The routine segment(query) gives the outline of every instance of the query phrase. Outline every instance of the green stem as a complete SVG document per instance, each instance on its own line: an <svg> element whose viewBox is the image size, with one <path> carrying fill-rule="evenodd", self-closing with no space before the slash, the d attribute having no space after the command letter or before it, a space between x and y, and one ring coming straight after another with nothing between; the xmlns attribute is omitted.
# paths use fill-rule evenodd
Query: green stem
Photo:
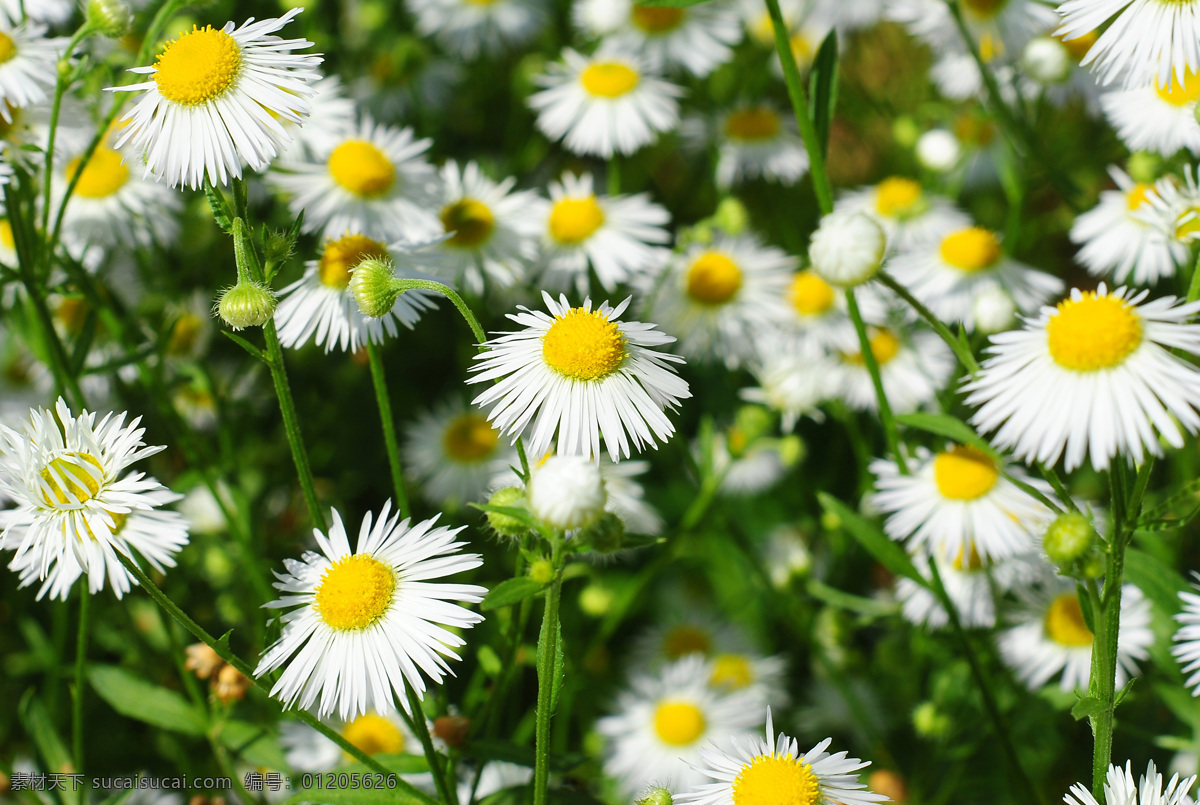
<svg viewBox="0 0 1200 805"><path fill-rule="evenodd" d="M52 104L43 169L43 200L41 230L44 236L49 237L48 229L51 203L51 191L57 130L62 101L71 72L69 59L78 44L93 32L91 24L85 21L71 38L58 62L58 72ZM53 241L47 239L46 259L48 263L53 253ZM76 168L76 174L82 173L83 162Z"/></svg>
<svg viewBox="0 0 1200 805"><path fill-rule="evenodd" d="M441 294L450 300L458 310L470 328L479 348L488 340L478 320L459 294L447 285L438 282L418 279L400 278L396 281L396 287L402 291L417 289L426 290Z"/></svg>
<svg viewBox="0 0 1200 805"><path fill-rule="evenodd" d="M536 717L535 763L534 782L534 805L546 805L548 790L550 734L556 656L559 650L558 644L562 578L562 552L560 535L555 545L552 557L554 576L550 586L546 593L544 614L539 638L537 660L538 691Z"/></svg>
<svg viewBox="0 0 1200 805"><path fill-rule="evenodd" d="M379 346L368 337L366 345L374 388L381 421L388 461L393 484L393 491L400 516L406 518L411 514L404 486L402 466L400 459L393 415Z"/></svg>
<svg viewBox="0 0 1200 805"><path fill-rule="evenodd" d="M960 362L972 375L979 371L980 365L968 346L953 334L946 325L942 322L922 303L913 296L910 291L895 279L884 271L880 271L876 276L879 281L898 295L919 314L954 352Z"/></svg>
<svg viewBox="0 0 1200 805"><path fill-rule="evenodd" d="M84 703L86 676L89 621L89 606L91 595L81 584L75 666L75 686L73 706L72 733L75 770L81 773L85 770L84 757ZM87 794L81 794L81 801L85 800Z"/></svg>
<svg viewBox="0 0 1200 805"><path fill-rule="evenodd" d="M848 288L845 292L849 313L858 336L863 360L871 379L876 394L880 416L883 424L889 452L893 457L901 474L907 475L909 471L901 446L897 425L885 392L878 363L872 349L867 329L856 301L854 288Z"/></svg>
<svg viewBox="0 0 1200 805"><path fill-rule="evenodd" d="M413 688L406 680L405 685L406 695L412 718L405 717L420 742L430 767L438 794L443 803L457 803L455 789L446 778L446 768L442 763L443 758L433 745L420 699Z"/></svg>
<svg viewBox="0 0 1200 805"><path fill-rule="evenodd" d="M1200 298L1200 252L1198 252L1196 261L1194 265L1193 272L1190 282L1186 300L1188 303L1193 302Z"/></svg>

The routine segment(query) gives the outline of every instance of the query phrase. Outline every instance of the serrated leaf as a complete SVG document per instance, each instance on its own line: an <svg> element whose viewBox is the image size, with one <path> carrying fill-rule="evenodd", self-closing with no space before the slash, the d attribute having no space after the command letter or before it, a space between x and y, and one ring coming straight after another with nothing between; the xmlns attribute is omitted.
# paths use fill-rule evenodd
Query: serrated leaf
<svg viewBox="0 0 1200 805"><path fill-rule="evenodd" d="M89 668L88 676L90 683L100 697L122 715L165 729L191 735L203 735L206 730L205 717L178 693L145 681L118 666L94 665Z"/></svg>
<svg viewBox="0 0 1200 805"><path fill-rule="evenodd" d="M204 192L207 199L215 221L219 228L226 233L232 234L232 216L223 195L217 189L206 182L204 188Z"/></svg>
<svg viewBox="0 0 1200 805"><path fill-rule="evenodd" d="M231 719L221 725L216 735L217 740L229 749L237 757L258 768L283 769L289 767L286 758L274 735L265 728L243 721Z"/></svg>
<svg viewBox="0 0 1200 805"><path fill-rule="evenodd" d="M221 330L222 334L241 347L254 358L266 362L266 357L263 352L245 339L227 330Z"/></svg>
<svg viewBox="0 0 1200 805"><path fill-rule="evenodd" d="M1089 696L1077 701L1071 708L1071 714L1077 721L1086 718L1097 716L1105 709L1105 703L1099 699Z"/></svg>
<svg viewBox="0 0 1200 805"><path fill-rule="evenodd" d="M906 552L898 545L865 519L829 494L822 492L817 495L822 507L839 518L848 532L878 561L894 574L908 578L929 590L931 584L919 573Z"/></svg>
<svg viewBox="0 0 1200 805"><path fill-rule="evenodd" d="M33 690L29 690L22 698L18 708L19 716L27 734L31 737L44 764L44 768L53 772L58 772L72 766L70 756L63 741L58 734L45 707Z"/></svg>
<svg viewBox="0 0 1200 805"><path fill-rule="evenodd" d="M1180 610L1181 604L1178 594L1189 589L1187 582L1182 575L1153 556L1131 546L1125 551L1125 576L1127 581L1140 589L1156 608L1166 615L1172 615Z"/></svg>
<svg viewBox="0 0 1200 805"><path fill-rule="evenodd" d="M527 576L523 576L506 580L490 590L481 603L481 610L489 611L518 603L534 595L544 589L545 585Z"/></svg>
<svg viewBox="0 0 1200 805"><path fill-rule="evenodd" d="M818 50L810 77L809 114L813 122L822 155L826 154L838 93L838 48L837 31L833 28L825 38Z"/></svg>

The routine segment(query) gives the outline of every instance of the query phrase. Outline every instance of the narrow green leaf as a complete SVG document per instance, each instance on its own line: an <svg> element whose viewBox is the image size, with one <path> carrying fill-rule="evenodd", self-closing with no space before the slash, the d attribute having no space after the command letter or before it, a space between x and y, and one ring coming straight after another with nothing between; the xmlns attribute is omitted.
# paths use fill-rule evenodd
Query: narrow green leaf
<svg viewBox="0 0 1200 805"><path fill-rule="evenodd" d="M918 412L896 416L896 421L904 426L946 437L958 443L977 448L995 460L1001 460L1000 456L992 446L963 421L951 415L935 413Z"/></svg>
<svg viewBox="0 0 1200 805"><path fill-rule="evenodd" d="M187 702L180 694L145 681L119 667L103 665L94 665L89 668L88 678L97 694L120 714L165 729L191 735L203 735L206 729L205 717Z"/></svg>
<svg viewBox="0 0 1200 805"><path fill-rule="evenodd" d="M839 590L812 578L808 582L806 586L807 592L815 598L833 606L868 617L882 617L895 614L900 610L897 605L855 595Z"/></svg>
<svg viewBox="0 0 1200 805"><path fill-rule="evenodd" d="M214 187L205 182L204 192L216 223L224 232L232 234L232 216L223 195Z"/></svg>
<svg viewBox="0 0 1200 805"><path fill-rule="evenodd" d="M550 710L552 714L556 709L564 677L564 658L561 622L556 624L557 636L555 643L555 654L551 674L551 691ZM536 659L537 666L541 668L544 646L548 638L548 625L544 619L539 634L539 638L537 646ZM539 685L543 683L539 680Z"/></svg>
<svg viewBox="0 0 1200 805"><path fill-rule="evenodd" d="M516 604L534 595L544 589L545 585L527 576L523 576L506 580L490 590L481 603L482 611L488 611Z"/></svg>
<svg viewBox="0 0 1200 805"><path fill-rule="evenodd" d="M828 153L828 144L839 88L837 59L838 55L837 30L831 30L819 47L810 77L809 111L823 156Z"/></svg>
<svg viewBox="0 0 1200 805"><path fill-rule="evenodd" d="M1088 696L1077 701L1071 709L1071 714L1077 721L1085 718L1097 716L1105 709L1105 703L1099 699L1091 696Z"/></svg>
<svg viewBox="0 0 1200 805"><path fill-rule="evenodd" d="M48 713L41 701L31 688L22 698L18 707L20 719L27 733L32 739L43 762L43 768L55 772L71 767L71 759L64 743L58 734Z"/></svg>
<svg viewBox="0 0 1200 805"><path fill-rule="evenodd" d="M266 357L262 350L256 347L245 339L227 330L221 330L222 334L243 348L247 353L261 361L266 362Z"/></svg>
<svg viewBox="0 0 1200 805"><path fill-rule="evenodd" d="M1178 593L1189 590L1187 582L1181 574L1151 555L1131 546L1125 552L1125 576L1127 581L1140 589L1158 610L1167 615L1172 615L1179 611L1181 604Z"/></svg>
<svg viewBox="0 0 1200 805"><path fill-rule="evenodd" d="M929 590L930 584L917 570L908 555L902 548L865 519L851 510L843 503L827 493L821 492L818 497L822 507L839 518L848 532L882 564L894 574L908 578Z"/></svg>
<svg viewBox="0 0 1200 805"><path fill-rule="evenodd" d="M1138 677L1135 676L1134 677L1130 677L1120 691L1115 694L1114 703L1114 708L1119 705L1131 690Z"/></svg>
<svg viewBox="0 0 1200 805"><path fill-rule="evenodd" d="M541 524L530 510L521 507L499 506L495 506L488 504L484 504L472 503L471 506L481 511L494 513L510 517L516 520L523 525L532 530L540 530Z"/></svg>
<svg viewBox="0 0 1200 805"><path fill-rule="evenodd" d="M1083 619L1088 630L1094 635L1096 630L1094 619L1095 617L1091 601L1088 596L1086 589L1082 584L1077 582L1076 584L1078 601Z"/></svg>
<svg viewBox="0 0 1200 805"><path fill-rule="evenodd" d="M237 757L258 768L283 769L288 767L286 758L274 735L265 728L243 721L232 719L221 724L216 736L217 740L229 749Z"/></svg>
<svg viewBox="0 0 1200 805"><path fill-rule="evenodd" d="M77 377L81 375L96 333L97 317L95 310L88 310L81 330L75 339L69 359L71 373Z"/></svg>

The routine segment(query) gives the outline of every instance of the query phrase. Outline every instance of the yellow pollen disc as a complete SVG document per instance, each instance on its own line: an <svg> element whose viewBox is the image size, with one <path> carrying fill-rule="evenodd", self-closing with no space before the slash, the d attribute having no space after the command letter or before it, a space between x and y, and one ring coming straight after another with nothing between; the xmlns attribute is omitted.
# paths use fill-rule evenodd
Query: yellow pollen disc
<svg viewBox="0 0 1200 805"><path fill-rule="evenodd" d="M748 764L742 767L732 784L732 805L813 805L820 799L819 782L810 765L789 755L758 755Z"/></svg>
<svg viewBox="0 0 1200 805"><path fill-rule="evenodd" d="M17 50L14 41L6 34L0 31L0 64L5 63L15 57Z"/></svg>
<svg viewBox="0 0 1200 805"><path fill-rule="evenodd" d="M938 490L943 497L954 500L974 500L988 493L994 486L999 476L998 470L993 460L978 449L966 446L956 446L949 450L938 454L934 460L934 477Z"/></svg>
<svg viewBox="0 0 1200 805"><path fill-rule="evenodd" d="M687 702L667 701L658 705L655 712L654 721L655 732L660 740L672 746L685 746L693 744L703 735L706 728L706 720L700 709L693 704Z"/></svg>
<svg viewBox="0 0 1200 805"><path fill-rule="evenodd" d="M977 15L983 17L992 17L1006 5L1007 0L964 0L963 4L965 8Z"/></svg>
<svg viewBox="0 0 1200 805"><path fill-rule="evenodd" d="M964 272L973 272L987 268L995 264L1001 255L999 242L994 233L981 227L971 227L946 236L941 242L940 253L942 260L948 264Z"/></svg>
<svg viewBox="0 0 1200 805"><path fill-rule="evenodd" d="M570 378L586 381L602 378L617 370L626 356L625 340L616 322L610 322L601 312L575 308L556 319L542 339L542 357L552 369Z"/></svg>
<svg viewBox="0 0 1200 805"><path fill-rule="evenodd" d="M1099 38L1099 32L1094 30L1079 37L1070 40L1060 39L1071 55L1077 61L1081 61Z"/></svg>
<svg viewBox="0 0 1200 805"><path fill-rule="evenodd" d="M203 29L196 28L169 43L156 60L154 78L160 93L167 100L189 106L202 104L220 97L236 82L242 63L241 47L230 35L221 30L207 26Z"/></svg>
<svg viewBox="0 0 1200 805"><path fill-rule="evenodd" d="M386 754L401 754L405 746L405 737L398 727L390 720L378 714L369 713L356 718L343 727L342 736L350 743L367 755Z"/></svg>
<svg viewBox="0 0 1200 805"><path fill-rule="evenodd" d="M582 73L580 80L585 90L595 97L616 98L624 95L636 88L640 79L637 71L620 62L600 62L589 65Z"/></svg>
<svg viewBox="0 0 1200 805"><path fill-rule="evenodd" d="M332 288L343 289L348 286L352 270L362 261L369 258L388 258L388 252L384 245L368 237L357 234L348 234L337 240L328 239L318 264L318 271L322 283Z"/></svg>
<svg viewBox="0 0 1200 805"><path fill-rule="evenodd" d="M494 217L487 205L472 199L464 199L445 207L441 212L441 221L447 233L455 232L446 242L450 246L469 249L479 246L488 239L494 228Z"/></svg>
<svg viewBox="0 0 1200 805"><path fill-rule="evenodd" d="M363 140L352 139L342 143L333 150L328 159L328 167L330 174L339 185L354 195L365 198L374 198L382 195L392 188L395 180L395 169L388 157L374 144Z"/></svg>
<svg viewBox="0 0 1200 805"><path fill-rule="evenodd" d="M67 297L59 302L54 313L58 322L68 331L73 334L81 332L86 320L89 310L87 303L83 299Z"/></svg>
<svg viewBox="0 0 1200 805"><path fill-rule="evenodd" d="M810 269L796 273L789 286L788 297L795 310L803 316L815 316L826 312L832 308L835 302L835 292L831 286Z"/></svg>
<svg viewBox="0 0 1200 805"><path fill-rule="evenodd" d="M979 45L981 59L986 63L990 63L1004 54L1005 48L1002 40L990 32L984 32L980 38Z"/></svg>
<svg viewBox="0 0 1200 805"><path fill-rule="evenodd" d="M0 241L7 250L15 250L15 239L13 233L11 222L7 218L0 220Z"/></svg>
<svg viewBox="0 0 1200 805"><path fill-rule="evenodd" d="M687 273L687 293L693 299L701 303L711 305L719 305L727 302L735 295L742 285L742 273L736 262L723 253L710 251L703 254L692 263Z"/></svg>
<svg viewBox="0 0 1200 805"><path fill-rule="evenodd" d="M490 456L498 443L498 434L485 417L469 412L456 418L446 428L443 438L443 448L451 458L464 462L475 462Z"/></svg>
<svg viewBox="0 0 1200 805"><path fill-rule="evenodd" d="M1044 618L1044 628L1046 636L1051 640L1064 646L1091 646L1093 641L1092 632L1088 629L1076 594L1072 592L1060 595L1049 605Z"/></svg>
<svg viewBox="0 0 1200 805"><path fill-rule="evenodd" d="M767 141L776 137L780 129L780 119L778 114L772 109L765 107L751 107L733 111L727 117L725 123L725 135L732 139L747 141Z"/></svg>
<svg viewBox="0 0 1200 805"><path fill-rule="evenodd" d="M878 330L871 335L869 342L878 366L882 367L896 357L900 350L901 343L898 337L889 330ZM845 359L852 364L863 366L865 363L861 352L857 353L844 354Z"/></svg>
<svg viewBox="0 0 1200 805"><path fill-rule="evenodd" d="M1148 201L1148 193L1153 189L1151 185L1138 182L1126 193L1127 206L1130 211L1137 210Z"/></svg>
<svg viewBox="0 0 1200 805"><path fill-rule="evenodd" d="M668 632L663 641L663 652L668 659L673 660L696 653L707 655L712 649L710 636L706 632L694 626L684 625L675 627Z"/></svg>
<svg viewBox="0 0 1200 805"><path fill-rule="evenodd" d="M1111 295L1099 296L1094 292L1085 292L1079 300L1069 299L1059 303L1056 314L1051 316L1047 325L1048 346L1051 357L1062 367L1078 371L1093 371L1120 365L1142 342L1142 322L1134 308L1122 299Z"/></svg>
<svg viewBox="0 0 1200 805"><path fill-rule="evenodd" d="M798 32L789 37L789 44L798 66L803 67L807 66L813 61L815 54L813 46L803 32Z"/></svg>
<svg viewBox="0 0 1200 805"><path fill-rule="evenodd" d="M100 488L100 480L84 464L89 464L97 470L102 470L102 466L96 458L88 453L75 452L54 459L39 474L44 484L41 495L43 501L47 506L64 505L70 503L82 503L96 496Z"/></svg>
<svg viewBox="0 0 1200 805"><path fill-rule="evenodd" d="M105 198L111 196L123 187L129 179L129 170L123 163L123 157L119 152L101 145L95 151L83 170L76 185L76 195L87 198ZM79 172L80 158L75 158L66 167L66 175L69 181Z"/></svg>
<svg viewBox="0 0 1200 805"><path fill-rule="evenodd" d="M325 573L315 591L314 607L324 623L336 630L359 630L375 624L386 612L392 601L396 583L395 575L391 568L369 555L359 554L344 557L333 564Z"/></svg>
<svg viewBox="0 0 1200 805"><path fill-rule="evenodd" d="M636 27L649 34L663 34L678 28L685 18L685 12L683 8L636 6L632 10L631 21Z"/></svg>
<svg viewBox="0 0 1200 805"><path fill-rule="evenodd" d="M752 666L748 659L742 655L730 654L722 654L715 659L712 674L710 678L710 684L715 687L723 687L731 689L744 689L752 683L754 678Z"/></svg>
<svg viewBox="0 0 1200 805"><path fill-rule="evenodd" d="M1160 88L1155 80L1155 90L1160 98L1171 105L1182 106L1194 103L1200 99L1200 76L1188 69L1185 74L1185 78L1182 86L1173 73L1168 85Z"/></svg>
<svg viewBox="0 0 1200 805"><path fill-rule="evenodd" d="M1186 209L1176 217L1175 238L1179 240L1183 240L1189 237L1200 233L1200 207L1193 206Z"/></svg>
<svg viewBox="0 0 1200 805"><path fill-rule="evenodd" d="M903 218L911 213L922 197L922 189L920 184L913 180L901 177L890 177L880 182L876 190L875 199L876 211L882 216L890 218Z"/></svg>
<svg viewBox="0 0 1200 805"><path fill-rule="evenodd" d="M550 233L554 240L562 244L573 245L587 240L605 221L604 213L594 195L583 198L565 198L554 204L549 217L548 226Z"/></svg>
<svg viewBox="0 0 1200 805"><path fill-rule="evenodd" d="M199 317L190 313L183 313L175 323L167 349L168 353L174 355L181 355L188 354L194 349L204 323Z"/></svg>
<svg viewBox="0 0 1200 805"><path fill-rule="evenodd" d="M969 553L966 549L966 546L960 549L952 564L955 569L964 572L975 572L984 568L984 562L972 542L969 547Z"/></svg>

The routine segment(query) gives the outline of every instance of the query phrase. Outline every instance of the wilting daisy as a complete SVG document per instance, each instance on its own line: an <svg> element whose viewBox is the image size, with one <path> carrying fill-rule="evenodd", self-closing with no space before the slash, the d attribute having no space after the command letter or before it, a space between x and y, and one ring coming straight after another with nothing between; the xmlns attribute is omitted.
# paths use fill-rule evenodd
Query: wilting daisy
<svg viewBox="0 0 1200 805"><path fill-rule="evenodd" d="M356 551L352 553L340 515L335 509L329 535L313 529L320 552L308 551L298 560L288 560L276 586L284 595L265 606L277 609L300 607L282 615L283 635L266 651L254 674L260 676L283 666L283 672L270 692L290 706L316 708L321 717L334 712L344 721L371 711L383 714L394 712L396 698L409 713L405 689L410 686L420 699L426 688L425 675L438 684L450 670L446 658L459 659L454 650L466 641L448 629L468 629L483 617L451 602L478 603L487 591L480 586L429 581L476 568L483 560L476 554L459 554L463 543L453 541L462 528L434 527L437 517L414 525L392 513L390 500L376 519L368 512L360 528Z"/></svg>
<svg viewBox="0 0 1200 805"><path fill-rule="evenodd" d="M433 411L422 414L407 427L403 455L406 469L416 479L426 498L443 505L458 505L482 499L499 476L518 463L515 450L501 442L499 433L483 415L456 398L450 398L437 406Z"/></svg>
<svg viewBox="0 0 1200 805"><path fill-rule="evenodd" d="M1119 189L1102 191L1096 207L1078 216L1071 228L1070 239L1081 247L1076 256L1092 275L1099 276L1111 273L1114 282L1123 283L1130 279L1137 285L1155 284L1161 277L1173 276L1177 267L1187 260L1189 251L1186 245L1168 236L1137 213L1149 204L1149 196L1157 195L1151 185L1134 181L1120 168L1111 165L1109 172Z"/></svg>
<svg viewBox="0 0 1200 805"><path fill-rule="evenodd" d="M368 755L420 754L423 749L396 712L392 712L385 716L371 711L348 720L330 719L329 725L350 743ZM281 724L279 741L290 767L299 771L317 772L330 770L353 760L342 748L310 726L297 721L285 721Z"/></svg>
<svg viewBox="0 0 1200 805"><path fill-rule="evenodd" d="M481 55L494 55L508 48L516 48L527 42L543 28L548 18L547 10L543 0L429 0L409 0L408 6L415 19L417 29L423 36L436 38L449 53L469 60Z"/></svg>
<svg viewBox="0 0 1200 805"><path fill-rule="evenodd" d="M350 287L351 273L360 262L368 258L396 260L396 275L401 278L434 279L430 275L411 269L409 262L423 257L412 258L413 250L423 246L397 242L387 245L359 233L344 233L341 237L326 239L320 259L307 261L304 276L280 291L281 300L274 314L281 344L287 347L301 348L311 339L329 353L335 346L343 350L356 351L368 341L379 343L398 334L398 323L411 330L424 311L435 307L434 294L420 290L410 290L398 296L392 309L380 318L369 318L361 313Z"/></svg>
<svg viewBox="0 0 1200 805"><path fill-rule="evenodd" d="M441 170L442 197L438 207L443 234L449 236L439 244L437 267L474 295L483 294L485 279L504 289L521 282L527 264L535 260L540 229L536 216L529 214L538 201L533 191L511 191L517 179L510 177L498 183L485 176L474 161L461 168L451 159Z"/></svg>
<svg viewBox="0 0 1200 805"><path fill-rule="evenodd" d="M230 175L241 178L243 162L256 171L266 167L289 138L280 121L300 122L308 113L309 83L320 78L315 69L322 57L296 55L291 52L312 46L304 39L285 40L273 35L302 11L294 8L280 17L255 22L252 18L237 29L231 21L222 29L196 28L169 43L152 66L131 68L131 72L151 75L150 81L109 89L113 91L142 91L130 113L123 120L129 124L115 146L119 149L128 142L135 151L145 154L145 171L172 186L198 187L206 182L216 185L228 184Z"/></svg>
<svg viewBox="0 0 1200 805"><path fill-rule="evenodd" d="M1030 268L1004 255L998 237L991 230L972 226L945 234L940 240L916 246L892 259L888 267L894 278L943 321L962 324L969 332L976 328L974 312L975 301L982 295L995 289L1003 289L1022 312L1030 312L1063 290L1063 282L1056 277Z"/></svg>
<svg viewBox="0 0 1200 805"><path fill-rule="evenodd" d="M921 244L937 240L951 232L968 228L971 224L969 216L955 207L949 199L927 193L916 180L894 176L885 179L876 185L849 192L839 199L834 209L863 212L879 222L888 238L889 247L896 251L905 252Z"/></svg>
<svg viewBox="0 0 1200 805"><path fill-rule="evenodd" d="M304 232L322 231L326 237L338 237L350 231L387 241L427 239L441 235L442 227L435 214L438 199L436 171L423 156L432 142L428 139L415 140L411 128L399 129L363 118L354 131L340 141L328 140L313 161L283 162L269 176L270 183L289 196L289 208L294 216L304 213Z"/></svg>
<svg viewBox="0 0 1200 805"><path fill-rule="evenodd" d="M542 237L542 283L550 288L563 289L573 285L580 296L587 296L589 284L589 264L604 290L611 291L619 284L643 278L668 259L669 253L663 246L671 239L667 227L671 217L666 209L652 202L647 194L601 196L596 194L592 174L577 175L565 173L560 181L549 183L549 203L539 199L529 213L531 217L545 222Z"/></svg>
<svg viewBox="0 0 1200 805"><path fill-rule="evenodd" d="M760 340L757 348L758 356L749 368L760 385L741 389L738 396L747 401L760 404L780 414L783 431L792 431L800 416L808 416L819 422L823 417L818 406L828 398L831 390L829 382L830 359L815 340L784 338L776 336Z"/></svg>
<svg viewBox="0 0 1200 805"><path fill-rule="evenodd" d="M1077 783L1071 787L1070 792L1062 800L1068 805L1190 805L1194 801L1187 795L1196 781L1196 775L1181 780L1178 774L1173 775L1165 790L1163 788L1163 778L1152 759L1147 766L1147 770L1136 786L1131 770L1131 761L1127 761L1124 771L1114 764L1109 765L1104 788L1103 802L1099 804L1086 785Z"/></svg>
<svg viewBox="0 0 1200 805"><path fill-rule="evenodd" d="M1103 94L1100 99L1101 106L1109 122L1129 149L1150 151L1169 156L1186 147L1194 155L1200 155L1200 126L1195 117L1195 111L1200 100L1200 75L1189 71L1182 83L1172 78L1168 85L1160 87L1151 79L1145 85Z"/></svg>
<svg viewBox="0 0 1200 805"><path fill-rule="evenodd" d="M1183 446L1183 436L1177 421L1192 434L1200 427L1200 371L1169 352L1173 348L1200 353L1200 325L1184 323L1200 309L1200 303L1178 304L1173 296L1142 303L1148 292L1132 294L1124 288L1110 292L1102 282L1097 292L1075 290L1055 308L1043 307L1039 318L1027 320L1022 329L991 336L990 355L973 381L965 385L968 405L980 407L970 421L983 432L994 432L993 442L1019 459L1053 464L1065 453L1065 468L1068 472L1081 465L1089 454L1094 469L1105 470L1114 456L1121 454L1140 464L1145 453L1161 454L1160 437L1176 448Z"/></svg>
<svg viewBox="0 0 1200 805"><path fill-rule="evenodd" d="M573 16L576 26L593 36L600 36L631 52L646 54L656 67L678 67L698 77L704 77L731 57L731 47L742 38L736 14L721 4L714 3L684 8L656 7L637 5L631 0L580 0L574 5Z"/></svg>
<svg viewBox="0 0 1200 805"><path fill-rule="evenodd" d="M668 439L675 429L663 411L691 396L687 384L675 374L670 365L684 362L680 357L652 350L675 340L655 330L655 324L617 321L630 302L628 298L614 309L606 302L593 311L590 299L573 309L563 295L557 303L544 291L542 297L550 315L520 306L521 313L506 316L525 329L502 334L486 343L468 383L499 381L472 401L480 407L492 406L487 418L514 440L524 433L529 454L541 456L554 444L556 453L599 456L601 435L611 459L629 458L631 443L638 451Z"/></svg>
<svg viewBox="0 0 1200 805"><path fill-rule="evenodd" d="M869 328L871 350L879 367L884 391L895 413L911 412L934 399L936 395L949 381L955 365L954 356L939 336L927 331L919 330L906 337L890 328ZM831 396L843 399L854 410L875 411L878 405L874 386L857 343L848 343L841 349L834 352L835 361L829 380L834 391Z"/></svg>
<svg viewBox="0 0 1200 805"><path fill-rule="evenodd" d="M867 790L866 784L859 782L857 772L870 764L841 751L833 754L826 751L832 739L825 739L802 754L796 739L774 731L771 711L767 709L766 738L733 736L699 749L696 770L711 781L679 787L674 800L682 805L749 805L753 803L788 803L796 805L814 805L818 803L838 803L842 805L861 805L886 801L886 796ZM721 744L731 745L730 751L722 749Z"/></svg>
<svg viewBox="0 0 1200 805"><path fill-rule="evenodd" d="M545 89L529 97L528 104L537 114L537 126L551 140L564 140L565 147L573 153L611 158L614 153L629 154L650 143L660 134L674 128L678 121L678 97L682 92L681 88L649 74L645 58L605 47L589 58L567 47L563 52L563 61L548 65L548 72L534 78L535 82Z"/></svg>
<svg viewBox="0 0 1200 805"><path fill-rule="evenodd" d="M791 317L785 294L797 261L778 248L763 245L756 237L747 234L735 237L718 234L711 243L695 244L684 253L675 255L666 269L667 275L657 286L657 293L648 303L665 328L679 336L681 353L696 360L721 360L732 369L755 358L755 339L764 331L784 324Z"/></svg>
<svg viewBox="0 0 1200 805"><path fill-rule="evenodd" d="M1172 648L1172 653L1180 664L1184 674L1189 676L1184 684L1192 690L1193 696L1200 695L1200 594L1200 587L1197 583L1200 579L1200 574L1193 572L1192 588L1196 592L1180 592L1179 596L1183 603L1182 611L1174 615L1174 620L1180 625L1173 638L1176 645Z"/></svg>
<svg viewBox="0 0 1200 805"><path fill-rule="evenodd" d="M733 108L723 115L719 123L717 137L719 151L715 177L719 185L726 188L745 179L761 178L787 185L795 184L808 170L807 152L792 122L769 104L761 103Z"/></svg>
<svg viewBox="0 0 1200 805"><path fill-rule="evenodd" d="M751 691L715 688L710 683L714 667L700 656L685 657L657 671L641 673L631 680L630 687L618 696L613 714L597 720L596 729L609 742L603 770L615 780L624 794L630 796L651 782L680 791L702 782L704 778L694 765L700 758L700 749L710 742L724 742L734 737L749 738L749 731L761 723L762 713Z"/></svg>
<svg viewBox="0 0 1200 805"><path fill-rule="evenodd" d="M1078 37L1090 36L1108 20L1114 18L1088 52L1082 63L1093 67L1099 74L1101 83L1107 84L1120 77L1127 87L1155 82L1164 87L1172 77L1183 83L1187 71L1200 74L1200 11L1195 0L1166 3L1155 0L1066 0L1057 7L1063 23L1056 33L1069 42Z"/></svg>
<svg viewBox="0 0 1200 805"><path fill-rule="evenodd" d="M74 581L86 572L90 594L103 589L107 580L118 599L136 582L117 558L118 553L133 559L143 557L157 572L176 565L174 556L188 541L187 525L178 514L156 509L181 498L142 472L124 472L131 464L166 449L143 444L139 417L125 425L126 414L107 415L97 424L96 413L85 411L75 417L60 397L53 412L42 408L31 412L21 433L0 424L0 490L18 503L16 508L5 512L6 529L0 536L0 548L16 551L9 567L21 574L21 586L43 581L37 597L66 598Z"/></svg>
<svg viewBox="0 0 1200 805"><path fill-rule="evenodd" d="M1086 690L1089 680L1093 636L1084 619L1074 583L1061 578L1038 587L1021 591L1025 606L1019 624L1003 632L999 637L1000 654L1003 660L1032 691L1040 688L1061 671L1060 688L1065 691L1080 688ZM1146 659L1154 637L1150 624L1150 603L1135 586L1125 584L1122 590L1116 680L1119 689L1130 675L1138 674L1137 661Z"/></svg>
<svg viewBox="0 0 1200 805"><path fill-rule="evenodd" d="M10 122L12 108L20 108L44 103L49 100L48 90L56 85L58 60L63 56L68 40L61 37L46 37L46 26L31 22L13 23L18 17L0 13L0 117Z"/></svg>

